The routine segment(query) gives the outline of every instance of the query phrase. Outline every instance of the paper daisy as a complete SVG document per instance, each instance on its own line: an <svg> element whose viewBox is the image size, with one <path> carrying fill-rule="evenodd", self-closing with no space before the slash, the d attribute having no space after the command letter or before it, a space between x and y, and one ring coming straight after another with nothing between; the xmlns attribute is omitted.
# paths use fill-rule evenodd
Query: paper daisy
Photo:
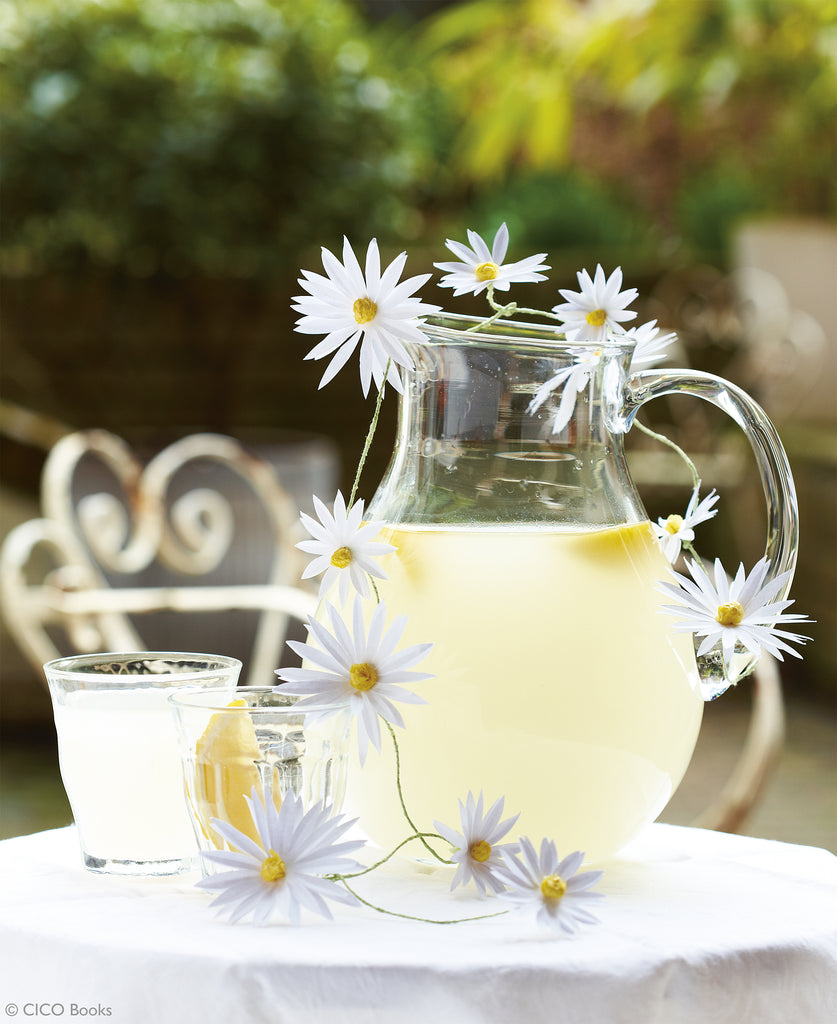
<svg viewBox="0 0 837 1024"><path fill-rule="evenodd" d="M337 580L340 603L345 604L350 584L366 599L371 595L367 575L382 579L388 578L384 570L376 563L375 558L396 551L392 545L372 541L384 524L380 522L363 523L364 502L358 499L348 511L342 493L338 490L332 513L316 495L313 499L319 522L305 513L299 514L303 525L313 539L299 542L295 546L305 552L316 556L302 572L302 579L308 579L324 573L318 594L321 599Z"/></svg>
<svg viewBox="0 0 837 1024"><path fill-rule="evenodd" d="M357 901L337 883L324 878L323 874L346 874L362 867L349 856L365 845L363 840L339 841L356 822L332 815L328 807L318 803L305 811L301 800L292 791L286 794L278 811L270 799L263 806L254 787L247 801L259 839L258 843L231 825L217 819L211 821L212 827L234 850L202 852L202 857L229 870L208 877L197 883L197 887L220 893L211 904L222 912L230 911L230 922L235 923L252 913L255 923L265 923L275 914L280 914L296 926L300 922L300 909L305 908L327 918L333 918L325 899L352 905Z"/></svg>
<svg viewBox="0 0 837 1024"><path fill-rule="evenodd" d="M542 262L547 253L540 253L509 264L503 264L508 248L509 236L507 226L504 222L497 231L491 249L477 232L468 229L469 246L451 239L446 239L446 247L461 261L435 263L434 267L447 272L438 286L454 288L454 297L467 293L477 294L491 285L498 290L508 290L511 283L538 282L547 278L539 272L551 268Z"/></svg>
<svg viewBox="0 0 837 1024"><path fill-rule="evenodd" d="M299 283L309 294L294 297L292 308L302 315L296 323L296 331L307 334L326 335L304 358L315 360L334 353L320 382L320 388L328 384L346 363L360 340L360 374L364 395L368 394L372 378L380 391L385 377L398 392L403 390L397 366L412 368L414 363L401 342L424 340L417 317L439 311L440 307L422 302L411 294L429 279L430 275L417 275L398 284L407 256L403 252L381 273L378 245L374 238L368 245L364 274L348 240L344 238L343 264L326 248L321 249L325 276L303 270Z"/></svg>
<svg viewBox="0 0 837 1024"><path fill-rule="evenodd" d="M630 303L634 301L638 294L637 288L621 292L623 271L618 267L606 280L602 266L598 265L593 280L585 269L577 273L580 292L560 289L560 294L568 301L553 307L553 311L564 323L566 337L569 341L605 343L609 331L624 332L619 323L636 318L636 313L625 308Z"/></svg>
<svg viewBox="0 0 837 1024"><path fill-rule="evenodd" d="M777 624L783 624L812 621L802 614L788 614L783 611L792 604L792 600L774 600L783 590L791 576L790 570L765 583L769 567L768 558L764 557L757 562L748 577L741 563L734 579L730 581L719 559L714 562L714 582L695 560L686 560L691 578L673 571L672 575L679 583L660 582L657 589L678 603L661 607L662 612L680 617L683 621L673 626L676 632L690 632L704 638L697 651L699 657L708 653L717 644L721 644L725 662L727 666L738 643L758 657L764 649L782 661L782 650L800 659L802 655L787 643L804 643L809 637L777 628Z"/></svg>
<svg viewBox="0 0 837 1024"><path fill-rule="evenodd" d="M652 524L665 556L670 563L674 564L679 556L683 541L690 542L694 540L694 531L693 527L712 518L718 513L714 506L719 498L714 489L702 501L698 501L699 491L695 489L690 499L684 516L673 514L665 518L659 518L656 524Z"/></svg>
<svg viewBox="0 0 837 1024"><path fill-rule="evenodd" d="M360 762L364 763L369 743L381 751L379 716L392 725L404 728L403 720L393 701L414 704L427 703L423 698L402 688L404 684L432 678L432 674L407 670L428 655L433 643L415 644L396 653L395 649L407 623L407 615L398 616L386 630L386 603L379 603L371 616L368 633L364 625L362 600L356 597L353 612L353 628L351 633L334 606L325 602L334 633L312 618L308 622L309 636L316 644L288 641L288 646L314 668L288 668L276 670L276 674L286 682L286 692L303 696L296 706L301 709L313 705L328 705L336 713L348 708L356 720Z"/></svg>
<svg viewBox="0 0 837 1024"><path fill-rule="evenodd" d="M551 394L563 386L562 392L552 429L552 433L558 433L566 427L573 415L578 395L586 389L599 362L599 354L593 353L588 355L582 355L572 367L564 368L538 388L527 409L529 414L534 415L546 402Z"/></svg>
<svg viewBox="0 0 837 1024"><path fill-rule="evenodd" d="M588 910L590 903L603 898L603 894L588 891L603 875L604 871L596 870L577 873L585 855L577 850L559 862L554 841L543 839L539 855L527 836L520 839L521 859L505 854L505 880L509 888L500 896L522 907L533 906L538 908L536 920L556 930L574 935L582 925L598 923L598 919Z"/></svg>
<svg viewBox="0 0 837 1024"><path fill-rule="evenodd" d="M650 367L662 359L666 358L668 354L665 350L676 340L676 334L672 332L661 336L656 320L652 320L638 327L627 330L624 335L625 339L633 339L636 343L632 355L630 366L632 370Z"/></svg>
<svg viewBox="0 0 837 1024"><path fill-rule="evenodd" d="M497 870L503 867L503 852L512 854L518 851L518 843L498 845L499 841L507 834L516 822L519 814L501 821L505 798L498 799L484 815L483 810L483 793L475 800L473 793L469 791L465 804L459 801L461 833L437 821L433 822L439 834L455 848L450 858L458 867L451 884L451 890L472 880L483 896L488 889L499 894L506 886L497 874Z"/></svg>

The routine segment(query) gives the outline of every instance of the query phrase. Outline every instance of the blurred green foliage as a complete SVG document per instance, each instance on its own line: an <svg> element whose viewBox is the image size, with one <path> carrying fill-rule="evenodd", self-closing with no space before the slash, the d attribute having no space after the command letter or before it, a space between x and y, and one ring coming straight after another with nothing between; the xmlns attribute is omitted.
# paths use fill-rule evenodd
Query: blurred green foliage
<svg viewBox="0 0 837 1024"><path fill-rule="evenodd" d="M607 185L580 170L569 168L561 170L518 173L507 182L484 185L470 205L469 216L487 235L505 220L517 246L527 250L547 251L555 268L568 261L574 266L597 261L605 250L610 261L630 263L634 270L646 263L658 265L660 253L665 244L660 231L646 212L638 208L624 189ZM461 232L473 224L462 224Z"/></svg>
<svg viewBox="0 0 837 1024"><path fill-rule="evenodd" d="M837 159L837 0L599 0L472 0L438 16L428 27L426 41L435 70L450 86L461 120L455 159L460 175L480 186L526 170L583 169L603 183L629 192L669 234L695 232L689 240L697 247L717 244L726 222L756 209L818 215L835 213L834 171Z"/></svg>
<svg viewBox="0 0 837 1024"><path fill-rule="evenodd" d="M706 260L721 261L730 225L742 216L766 210L833 214L837 102L837 0L599 0L469 0L415 26L370 25L351 0L31 0L0 6L0 103L4 112L0 169L4 214L0 268L13 275L97 269L144 277L153 275L258 278L297 269L312 246L339 244L340 234L398 242L441 237L461 217L475 217L487 231L505 218L519 227L518 241L540 248L631 250L642 262L681 247Z"/></svg>
<svg viewBox="0 0 837 1024"><path fill-rule="evenodd" d="M426 135L438 120L437 101L422 76L410 72L380 29L371 30L345 0L28 0L14 11L6 5L0 13L0 98L5 115L2 137L2 187L4 196L3 269L12 274L96 268L121 271L140 277L156 274L254 277L297 266L301 249L338 240L340 234L410 236L420 228L419 204L426 200L433 172Z"/></svg>
<svg viewBox="0 0 837 1024"><path fill-rule="evenodd" d="M729 240L730 227L751 215L756 216L771 208L772 204L766 190L762 186L759 178L734 167L721 167L712 171L687 177L676 198L675 218L682 237L687 240L692 251L710 259L716 265L723 265Z"/></svg>

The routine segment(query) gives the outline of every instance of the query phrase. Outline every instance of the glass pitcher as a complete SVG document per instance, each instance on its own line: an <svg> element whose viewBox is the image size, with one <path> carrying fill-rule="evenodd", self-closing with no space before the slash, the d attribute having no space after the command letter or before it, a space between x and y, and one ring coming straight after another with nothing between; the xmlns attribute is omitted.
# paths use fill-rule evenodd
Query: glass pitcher
<svg viewBox="0 0 837 1024"><path fill-rule="evenodd" d="M406 374L394 454L366 515L387 524L381 537L398 550L380 561L389 578L378 587L391 615L409 613L403 645L433 640L436 646L421 667L436 677L415 687L428 702L427 706L400 705L407 729L398 731L401 781L407 806L421 828L436 820L458 823L457 800L482 790L489 804L504 794L506 815L521 812L515 834L554 838L562 850L582 849L594 862L613 854L659 814L680 782L691 757L702 718L702 681L717 691L723 660L711 654L697 663L692 635L673 632L656 583L669 577L669 567L629 475L622 441L639 406L654 397L677 392L704 398L726 411L744 430L756 454L768 504L767 552L774 575L793 567L797 540L795 495L787 460L774 429L758 406L738 388L711 375L684 370L629 372L633 341L619 339L600 346L566 342L556 328L498 321L486 326L473 317L444 316L426 322L427 343L408 347L416 368ZM347 805L374 841L389 849L405 836L396 789L394 751L386 743L350 774ZM543 382L583 362L590 372L581 378L570 420L556 433L552 431L564 391L560 386L535 413L529 408Z"/></svg>

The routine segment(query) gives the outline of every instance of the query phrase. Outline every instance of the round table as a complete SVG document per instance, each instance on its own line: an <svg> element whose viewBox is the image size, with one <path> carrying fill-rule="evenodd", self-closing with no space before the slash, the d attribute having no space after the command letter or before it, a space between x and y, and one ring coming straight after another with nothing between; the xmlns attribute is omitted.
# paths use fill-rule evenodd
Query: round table
<svg viewBox="0 0 837 1024"><path fill-rule="evenodd" d="M198 876L133 880L85 872L72 827L0 842L0 992L0 1016L108 1019L116 1024L312 1024L524 1022L559 1021L569 1024L675 1024L697 1022L834 1024L837 1019L837 858L824 850L656 824L608 864L599 888L608 897L595 908L602 921L574 938L555 937L523 911L479 922L444 926L412 922L334 903L335 921L306 917L301 927L229 925L208 908L211 896L193 887ZM404 865L380 870L356 882L361 896L403 913L444 918L484 913L502 906L462 890L449 893L450 868L425 873Z"/></svg>

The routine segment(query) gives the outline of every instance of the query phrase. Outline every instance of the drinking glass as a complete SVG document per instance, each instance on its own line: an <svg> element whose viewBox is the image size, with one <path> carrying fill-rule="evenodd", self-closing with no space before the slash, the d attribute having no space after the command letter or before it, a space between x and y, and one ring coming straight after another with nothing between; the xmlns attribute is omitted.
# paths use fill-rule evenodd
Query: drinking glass
<svg viewBox="0 0 837 1024"><path fill-rule="evenodd" d="M242 663L232 657L192 653L136 652L132 653L102 653L62 658L46 663L44 670L52 699L58 742L60 769L78 831L84 866L92 871L125 875L170 875L194 868L198 852L183 792L176 732L167 701L169 694L184 688L220 691L216 699L232 699Z"/></svg>
<svg viewBox="0 0 837 1024"><path fill-rule="evenodd" d="M272 802L278 810L286 793L293 792L308 807L320 801L338 812L345 792L348 740L350 721L349 712L327 707L296 707L300 697L282 694L270 687L237 687L232 700L211 691L178 691L168 698L175 716L180 744L185 789L199 847L205 851L229 848L212 826L212 819L221 819L259 843L246 798L254 793L262 803Z"/></svg>

